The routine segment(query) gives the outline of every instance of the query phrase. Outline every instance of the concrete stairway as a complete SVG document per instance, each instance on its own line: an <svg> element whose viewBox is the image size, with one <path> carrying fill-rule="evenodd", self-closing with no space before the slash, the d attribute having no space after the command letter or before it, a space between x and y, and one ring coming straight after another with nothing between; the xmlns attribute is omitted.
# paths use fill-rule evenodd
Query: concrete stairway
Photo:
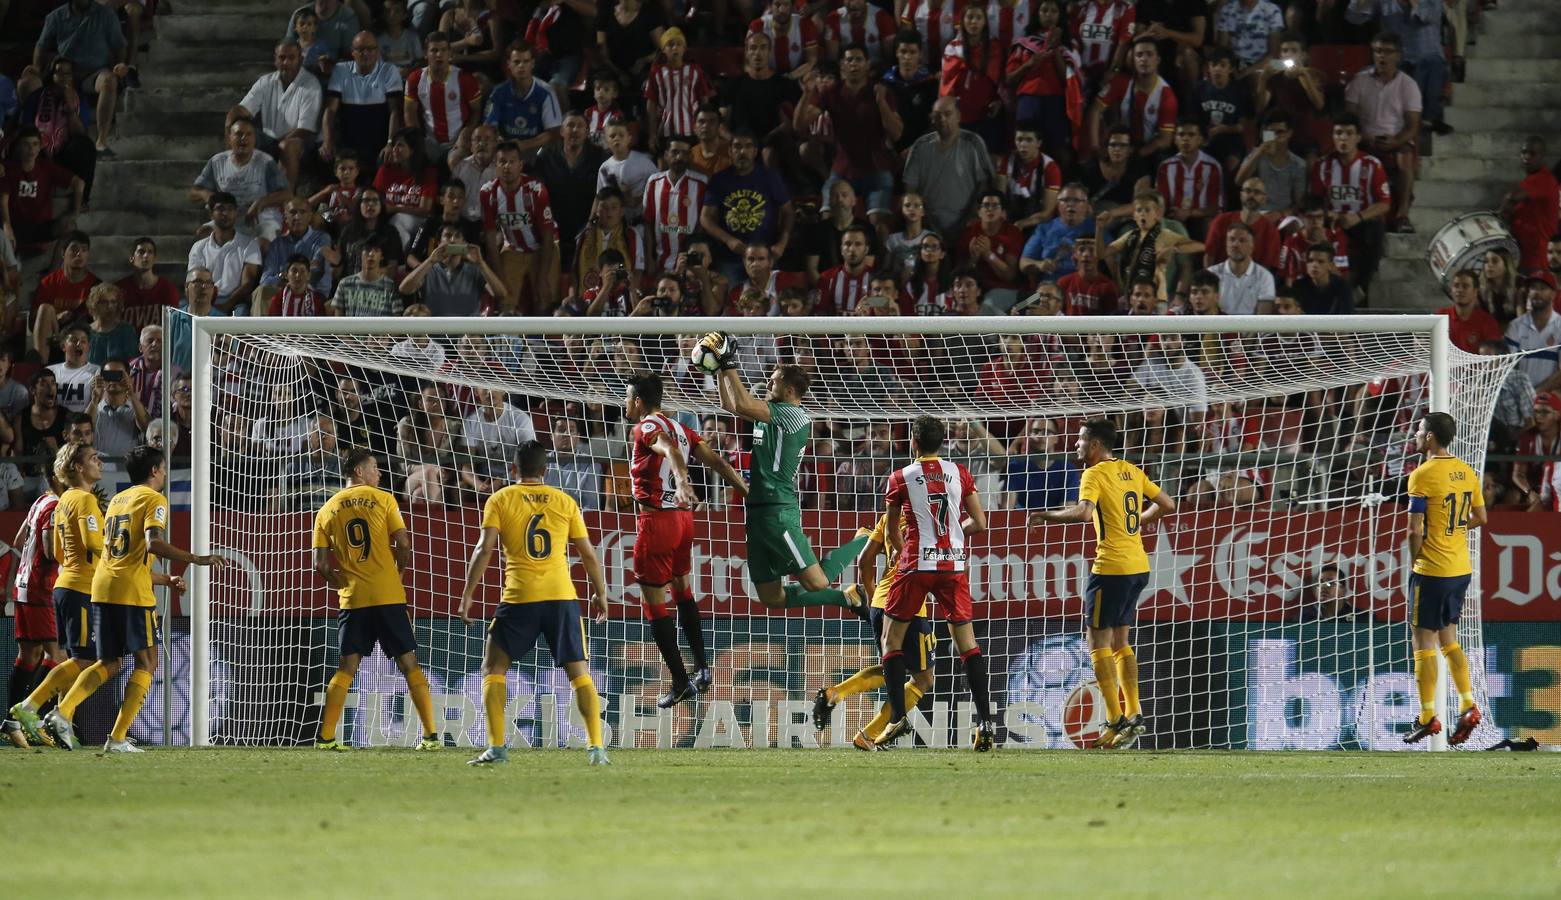
<svg viewBox="0 0 1561 900"><path fill-rule="evenodd" d="M1561 150L1561 106L1555 105L1555 85L1561 82L1561 20L1555 14L1554 0L1502 0L1499 9L1487 12L1476 42L1469 47L1466 80L1454 88L1454 104L1446 110L1446 121L1457 130L1452 136L1434 138L1434 155L1423 160L1411 219L1418 233L1388 236L1387 253L1372 292L1373 309L1430 310L1448 302L1425 262L1426 248L1439 228L1457 216L1470 211L1497 209L1503 196L1524 177L1517 158L1521 142L1527 134L1539 134L1547 139L1552 163Z"/></svg>
<svg viewBox="0 0 1561 900"><path fill-rule="evenodd" d="M118 158L99 162L90 212L81 218L80 227L93 237L92 266L100 276L114 280L126 273L133 241L142 234L155 238L159 253L158 271L182 286L186 260L196 227L205 220L205 214L184 195L210 155L223 149L222 126L227 110L239 100L258 76L271 69L272 48L284 32L293 3L280 0L174 0L172 13L157 17L155 40L140 64L145 88L126 95L111 143Z"/></svg>

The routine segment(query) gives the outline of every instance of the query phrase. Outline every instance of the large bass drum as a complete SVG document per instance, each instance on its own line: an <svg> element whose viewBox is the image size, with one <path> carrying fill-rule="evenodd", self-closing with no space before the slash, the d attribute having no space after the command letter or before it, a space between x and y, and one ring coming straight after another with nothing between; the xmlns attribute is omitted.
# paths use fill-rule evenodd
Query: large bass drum
<svg viewBox="0 0 1561 900"><path fill-rule="evenodd" d="M1493 249L1506 249L1514 260L1520 255L1518 245L1505 224L1495 212L1472 212L1455 218L1439 229L1428 247L1426 260L1433 274L1441 283L1444 291L1449 289L1452 276L1463 269L1479 269L1484 254Z"/></svg>

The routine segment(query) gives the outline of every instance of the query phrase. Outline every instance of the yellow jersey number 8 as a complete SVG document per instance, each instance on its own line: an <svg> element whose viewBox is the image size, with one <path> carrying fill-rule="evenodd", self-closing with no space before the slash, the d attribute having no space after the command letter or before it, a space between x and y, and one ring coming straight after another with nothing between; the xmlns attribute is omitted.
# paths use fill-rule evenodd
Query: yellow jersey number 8
<svg viewBox="0 0 1561 900"><path fill-rule="evenodd" d="M1127 534L1133 535L1138 533L1140 524L1140 513L1141 509L1139 497L1136 492L1130 491L1123 494L1124 518L1124 529Z"/></svg>

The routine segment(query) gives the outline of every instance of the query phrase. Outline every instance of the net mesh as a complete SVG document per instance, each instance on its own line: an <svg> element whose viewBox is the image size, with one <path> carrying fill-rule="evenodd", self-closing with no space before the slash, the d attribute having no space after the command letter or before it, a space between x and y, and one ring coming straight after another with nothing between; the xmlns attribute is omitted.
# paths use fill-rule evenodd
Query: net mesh
<svg viewBox="0 0 1561 900"><path fill-rule="evenodd" d="M806 533L820 557L878 518L886 475L909 460L908 421L935 414L951 424L945 456L969 467L991 517L991 530L973 539L969 577L1002 740L1009 746L1087 747L1104 720L1084 635L1082 592L1094 546L1089 526L1031 526L1028 513L1077 500L1073 439L1086 417L1111 416L1123 431L1122 455L1179 498L1181 509L1145 534L1154 573L1133 630L1151 747L1392 748L1418 711L1407 630L1405 477L1415 464L1409 430L1429 402L1429 336L1416 333L1019 333L1042 325L995 319L987 334L758 334L740 338L740 372L758 396L777 361L803 365L815 382L803 404L815 421L799 480ZM696 336L643 334L627 319L620 335L234 335L215 337L209 370L211 439L211 542L241 563L212 577L208 666L203 677L214 743L285 744L312 741L336 656L335 597L309 567L312 514L342 483L340 456L349 445L375 448L415 541L406 581L414 627L448 740L484 744L480 665L485 631L456 616L464 568L486 495L511 479L514 447L534 435L555 451L547 479L579 499L607 573L613 611L606 625L589 625L590 660L613 746L841 746L876 710L881 691L844 699L822 733L808 721L814 692L877 660L867 623L834 607L774 611L758 604L745 576L744 511L721 482L698 464L694 584L716 684L695 702L659 713L653 703L668 681L639 604L629 562L635 533L622 406L626 379L647 370L666 377L666 407L743 471L751 429L721 410L711 377L687 362ZM567 682L541 649L510 669L511 745L564 746L583 742ZM416 718L394 665L377 652L363 661L340 735L359 745L415 742ZM1513 363L1454 351L1449 374L1459 456L1481 469L1491 402ZM941 622L932 690L912 717L918 745L958 746L973 712ZM1482 709L1487 710L1477 577L1460 626ZM481 594L490 615L502 576L496 562Z"/></svg>

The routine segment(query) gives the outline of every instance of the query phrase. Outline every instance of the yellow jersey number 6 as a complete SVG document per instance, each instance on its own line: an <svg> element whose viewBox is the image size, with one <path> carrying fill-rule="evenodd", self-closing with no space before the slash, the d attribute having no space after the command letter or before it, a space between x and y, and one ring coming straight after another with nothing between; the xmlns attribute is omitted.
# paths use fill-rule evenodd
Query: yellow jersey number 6
<svg viewBox="0 0 1561 900"><path fill-rule="evenodd" d="M526 534L527 553L530 557L537 560L544 560L550 558L552 551L552 537L549 531L541 527L544 519L543 515L539 514L532 516L528 523Z"/></svg>

